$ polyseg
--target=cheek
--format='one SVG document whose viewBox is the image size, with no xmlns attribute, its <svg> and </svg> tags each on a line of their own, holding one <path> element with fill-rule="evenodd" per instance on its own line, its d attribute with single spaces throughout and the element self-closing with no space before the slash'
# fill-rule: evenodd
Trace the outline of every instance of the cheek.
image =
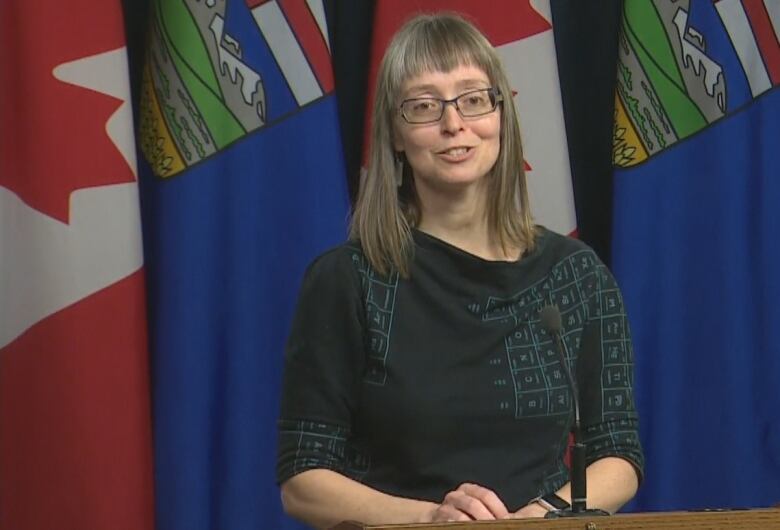
<svg viewBox="0 0 780 530">
<path fill-rule="evenodd" d="M 500 124 L 497 119 L 496 122 L 489 127 L 487 127 L 482 131 L 480 135 L 483 141 L 490 144 L 491 151 L 495 151 L 496 157 L 500 148 L 501 136 Z"/>
<path fill-rule="evenodd" d="M 412 156 L 416 154 L 423 154 L 431 149 L 436 143 L 436 133 L 423 129 L 420 129 L 412 131 L 408 131 L 403 135 L 402 142 L 403 147 L 407 154 L 407 156 Z"/>
<path fill-rule="evenodd" d="M 500 125 L 497 121 L 494 123 L 488 123 L 478 129 L 473 130 L 480 137 L 481 141 L 489 146 L 491 151 L 499 149 L 501 136 L 500 131 Z"/>
<path fill-rule="evenodd" d="M 494 118 L 485 124 L 484 128 L 482 128 L 481 133 L 482 138 L 486 140 L 492 140 L 499 141 L 501 134 L 501 128 L 500 115 L 497 114 L 491 117 Z"/>
</svg>

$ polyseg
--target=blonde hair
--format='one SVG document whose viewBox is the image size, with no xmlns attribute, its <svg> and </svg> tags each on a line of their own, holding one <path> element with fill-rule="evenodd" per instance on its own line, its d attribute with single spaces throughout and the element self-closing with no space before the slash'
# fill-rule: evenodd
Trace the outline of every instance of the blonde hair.
<svg viewBox="0 0 780 530">
<path fill-rule="evenodd" d="M 399 112 L 398 106 L 403 82 L 427 71 L 448 72 L 462 65 L 476 66 L 482 69 L 503 97 L 500 125 L 500 149 L 496 163 L 488 175 L 488 227 L 504 250 L 515 246 L 530 252 L 534 246 L 535 230 L 529 206 L 519 125 L 510 87 L 498 55 L 484 35 L 461 16 L 450 13 L 421 14 L 406 22 L 393 37 L 379 67 L 372 119 L 371 140 L 366 173 L 362 180 L 350 228 L 350 237 L 359 240 L 369 262 L 382 275 L 396 269 L 404 278 L 409 276 L 413 247 L 411 228 L 417 226 L 421 213 L 411 169 L 405 159 L 399 165 L 393 147 L 394 126 Z M 403 179 L 400 188 L 396 181 Z"/>
</svg>

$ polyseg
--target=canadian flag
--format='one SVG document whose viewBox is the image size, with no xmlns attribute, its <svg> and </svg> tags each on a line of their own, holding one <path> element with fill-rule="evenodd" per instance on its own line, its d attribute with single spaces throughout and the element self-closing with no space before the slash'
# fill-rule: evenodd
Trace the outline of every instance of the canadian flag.
<svg viewBox="0 0 780 530">
<path fill-rule="evenodd" d="M 143 264 L 138 191 L 123 20 L 120 2 L 42 0 L 35 2 L 0 2 L 0 528 L 25 530 L 76 529 L 149 529 L 153 527 L 152 453 Z"/>
<path fill-rule="evenodd" d="M 494 0 L 489 2 L 472 0 L 379 0 L 376 6 L 369 81 L 370 92 L 368 109 L 372 109 L 374 86 L 379 63 L 393 34 L 406 20 L 418 12 L 433 12 L 441 10 L 461 13 L 474 22 L 496 48 L 502 60 L 515 94 L 521 127 L 530 201 L 535 221 L 559 233 L 572 234 L 576 231 L 576 220 L 566 137 L 549 0 Z"/>
</svg>

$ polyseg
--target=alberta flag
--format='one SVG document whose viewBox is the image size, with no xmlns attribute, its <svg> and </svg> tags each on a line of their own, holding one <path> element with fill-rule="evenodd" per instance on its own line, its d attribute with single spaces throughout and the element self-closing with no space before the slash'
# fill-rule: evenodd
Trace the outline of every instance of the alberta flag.
<svg viewBox="0 0 780 530">
<path fill-rule="evenodd" d="M 303 269 L 317 254 L 345 239 L 348 200 L 336 114 L 327 31 L 322 0 L 235 1 L 161 0 L 154 3 L 144 81 L 140 141 L 151 172 L 144 181 L 144 223 L 150 291 L 153 374 L 157 516 L 158 528 L 171 530 L 288 528 L 293 524 L 283 516 L 275 482 L 276 426 L 284 345 Z"/>
<path fill-rule="evenodd" d="M 643 442 L 647 458 L 646 479 L 640 490 L 636 508 L 644 510 L 685 508 L 766 506 L 780 501 L 780 280 L 776 269 L 780 258 L 780 172 L 776 158 L 780 144 L 780 4 L 775 0 L 718 0 L 710 2 L 632 0 L 625 3 L 620 44 L 614 147 L 615 179 L 614 270 L 623 289 L 635 341 L 638 398 Z"/>
<path fill-rule="evenodd" d="M 369 84 L 368 117 L 373 104 L 373 91 L 379 64 L 390 39 L 406 20 L 420 12 L 450 11 L 459 13 L 477 25 L 495 47 L 507 72 L 516 100 L 522 134 L 527 178 L 532 211 L 536 221 L 559 233 L 568 234 L 576 231 L 576 221 L 567 143 L 566 138 L 549 0 L 497 0 L 482 2 L 471 0 L 378 0 L 376 5 Z"/>
</svg>

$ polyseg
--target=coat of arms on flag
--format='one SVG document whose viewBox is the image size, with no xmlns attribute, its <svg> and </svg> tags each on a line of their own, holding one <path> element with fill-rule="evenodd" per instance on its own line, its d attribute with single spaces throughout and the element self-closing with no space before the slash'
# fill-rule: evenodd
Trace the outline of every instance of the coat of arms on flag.
<svg viewBox="0 0 780 530">
<path fill-rule="evenodd" d="M 641 0 L 627 3 L 622 23 L 616 104 L 616 121 L 613 160 L 616 166 L 628 167 L 639 163 L 699 131 L 780 83 L 780 48 L 777 43 L 780 30 L 780 4 L 772 0 L 741 2 L 737 0 L 719 0 L 713 4 L 740 64 L 730 68 L 714 59 L 708 51 L 708 34 L 690 24 L 689 14 L 692 7 L 690 1 L 673 2 Z M 735 77 L 746 78 L 749 90 L 742 93 L 728 90 Z"/>
<path fill-rule="evenodd" d="M 254 131 L 302 106 L 317 100 L 334 90 L 322 0 L 302 2 L 278 0 L 248 0 L 244 3 L 228 3 L 224 0 L 201 1 L 185 0 L 181 2 L 155 2 L 150 32 L 149 53 L 143 80 L 141 127 L 142 149 L 157 176 L 170 177 L 211 156 Z M 254 30 L 254 34 L 240 35 L 228 33 L 226 19 L 238 10 L 251 10 L 251 16 L 235 16 L 239 31 Z M 253 20 L 256 29 L 238 23 Z M 258 29 L 263 39 L 256 39 Z"/>
</svg>

